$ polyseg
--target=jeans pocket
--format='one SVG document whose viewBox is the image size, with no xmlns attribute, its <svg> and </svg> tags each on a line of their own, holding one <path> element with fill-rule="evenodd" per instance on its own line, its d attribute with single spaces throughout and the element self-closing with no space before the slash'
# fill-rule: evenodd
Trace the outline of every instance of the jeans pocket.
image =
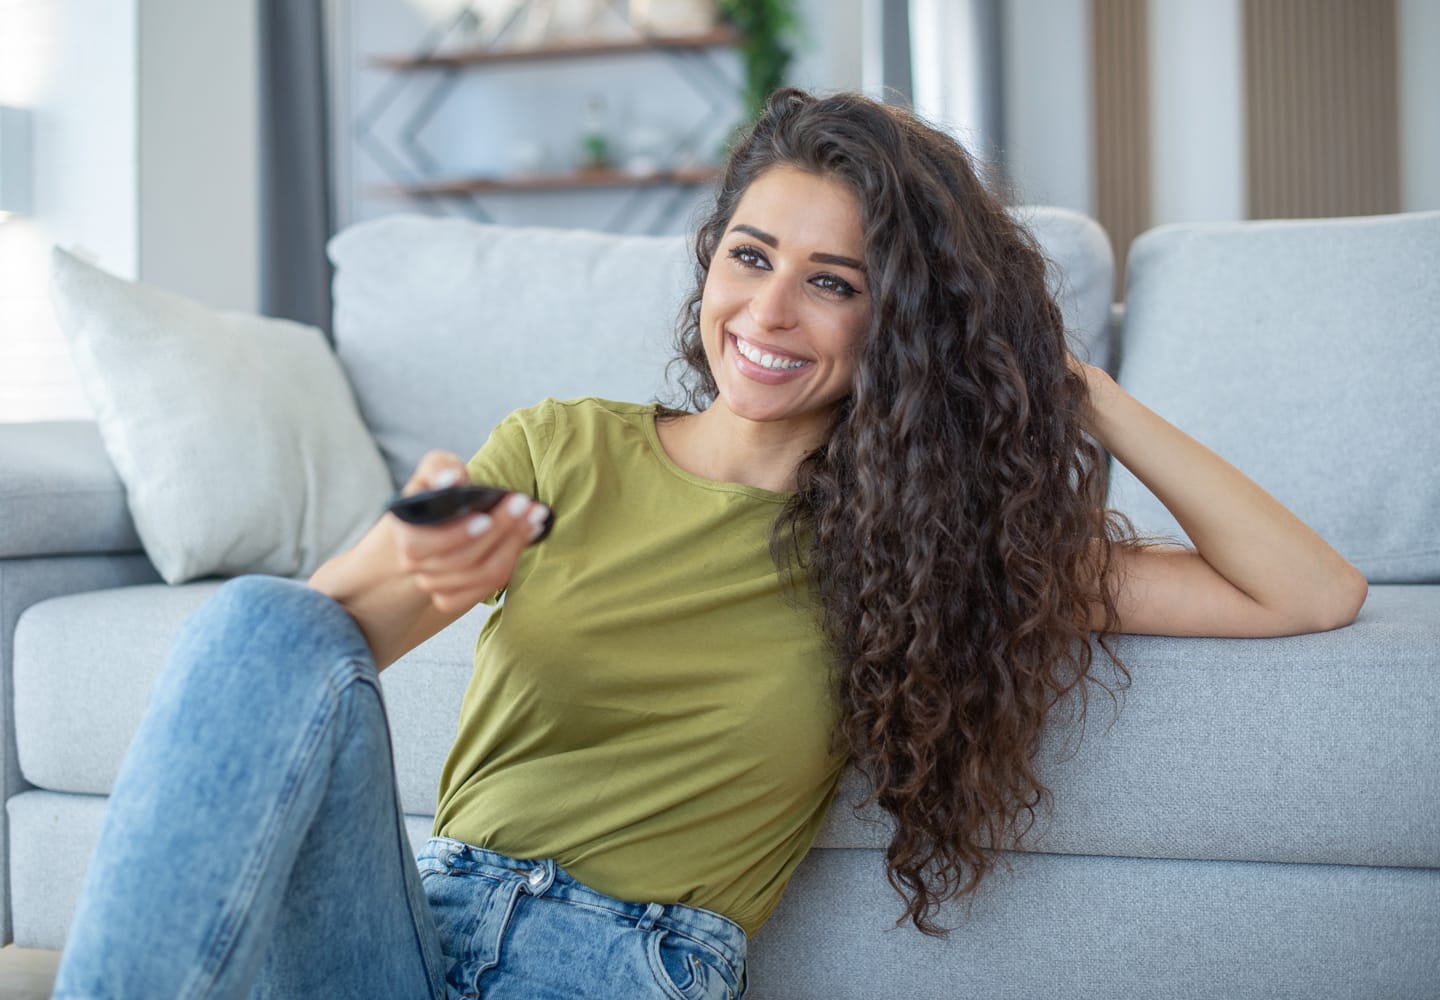
<svg viewBox="0 0 1440 1000">
<path fill-rule="evenodd" d="M 647 945 L 649 964 L 658 986 L 673 1000 L 734 1000 L 736 993 L 724 971 L 728 967 L 714 951 L 685 936 L 664 930 L 656 930 L 648 935 Z"/>
<path fill-rule="evenodd" d="M 422 882 L 439 937 L 440 947 L 446 963 L 446 979 L 453 996 L 480 996 L 479 979 L 499 962 L 501 945 L 511 918 L 521 883 L 499 880 L 490 875 L 443 866 L 436 870 L 421 860 Z"/>
</svg>

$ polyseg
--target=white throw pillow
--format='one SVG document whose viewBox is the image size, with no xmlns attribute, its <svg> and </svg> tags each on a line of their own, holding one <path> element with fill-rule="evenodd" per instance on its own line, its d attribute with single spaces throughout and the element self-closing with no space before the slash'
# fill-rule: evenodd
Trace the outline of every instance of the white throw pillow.
<svg viewBox="0 0 1440 1000">
<path fill-rule="evenodd" d="M 165 580 L 173 584 L 203 576 L 260 573 L 289 576 L 308 574 L 328 557 L 353 543 L 378 516 L 392 486 L 386 467 L 359 414 L 343 372 L 319 329 L 289 321 L 213 310 L 172 293 L 118 279 L 56 247 L 52 255 L 51 297 L 110 457 L 126 487 L 129 505 L 145 550 Z"/>
</svg>

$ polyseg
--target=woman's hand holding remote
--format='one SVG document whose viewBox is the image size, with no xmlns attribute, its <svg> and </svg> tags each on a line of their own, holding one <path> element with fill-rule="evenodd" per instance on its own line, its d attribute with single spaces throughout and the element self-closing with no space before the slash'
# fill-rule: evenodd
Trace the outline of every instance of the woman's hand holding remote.
<svg viewBox="0 0 1440 1000">
<path fill-rule="evenodd" d="M 549 510 L 522 493 L 505 495 L 489 512 L 468 513 L 434 525 L 415 525 L 388 514 L 386 519 L 402 569 L 420 590 L 429 595 L 434 608 L 444 613 L 463 612 L 507 586 L 522 550 L 543 533 Z M 402 492 L 407 496 L 429 491 L 449 489 L 470 482 L 464 462 L 451 453 L 437 451 L 426 454 Z"/>
<path fill-rule="evenodd" d="M 340 603 L 363 630 L 378 667 L 382 669 L 465 614 L 476 604 L 495 595 L 508 584 L 521 552 L 541 530 L 549 511 L 523 495 L 510 494 L 486 514 L 469 513 L 435 525 L 407 524 L 391 513 L 381 517 L 355 546 L 324 563 L 309 580 L 311 586 Z M 433 451 L 422 459 L 403 492 L 408 495 L 468 483 L 465 464 L 456 455 Z"/>
</svg>

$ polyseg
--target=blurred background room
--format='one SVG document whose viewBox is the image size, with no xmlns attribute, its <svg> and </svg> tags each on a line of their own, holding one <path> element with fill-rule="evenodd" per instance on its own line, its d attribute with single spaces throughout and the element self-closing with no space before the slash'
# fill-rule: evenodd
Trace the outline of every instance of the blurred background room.
<svg viewBox="0 0 1440 1000">
<path fill-rule="evenodd" d="M 1016 201 L 1073 208 L 1102 221 L 1120 258 L 1134 235 L 1160 223 L 1378 214 L 1440 208 L 1440 3 L 1435 0 L 124 0 L 0 0 L 0 327 L 0 421 L 85 418 L 88 412 L 47 299 L 49 246 L 64 245 L 113 272 L 225 308 L 285 316 L 329 327 L 327 237 L 349 224 L 397 212 L 642 234 L 684 232 L 704 198 L 726 143 L 764 89 L 778 80 L 820 90 L 854 89 L 908 103 L 960 136 Z"/>
</svg>

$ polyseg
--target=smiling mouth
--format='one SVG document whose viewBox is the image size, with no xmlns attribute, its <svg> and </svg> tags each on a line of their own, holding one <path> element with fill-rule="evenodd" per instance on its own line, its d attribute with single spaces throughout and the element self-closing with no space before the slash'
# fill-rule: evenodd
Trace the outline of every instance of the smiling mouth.
<svg viewBox="0 0 1440 1000">
<path fill-rule="evenodd" d="M 815 362 L 779 355 L 761 349 L 732 333 L 730 335 L 738 352 L 748 361 L 766 369 L 774 371 L 789 371 L 811 365 Z"/>
</svg>

